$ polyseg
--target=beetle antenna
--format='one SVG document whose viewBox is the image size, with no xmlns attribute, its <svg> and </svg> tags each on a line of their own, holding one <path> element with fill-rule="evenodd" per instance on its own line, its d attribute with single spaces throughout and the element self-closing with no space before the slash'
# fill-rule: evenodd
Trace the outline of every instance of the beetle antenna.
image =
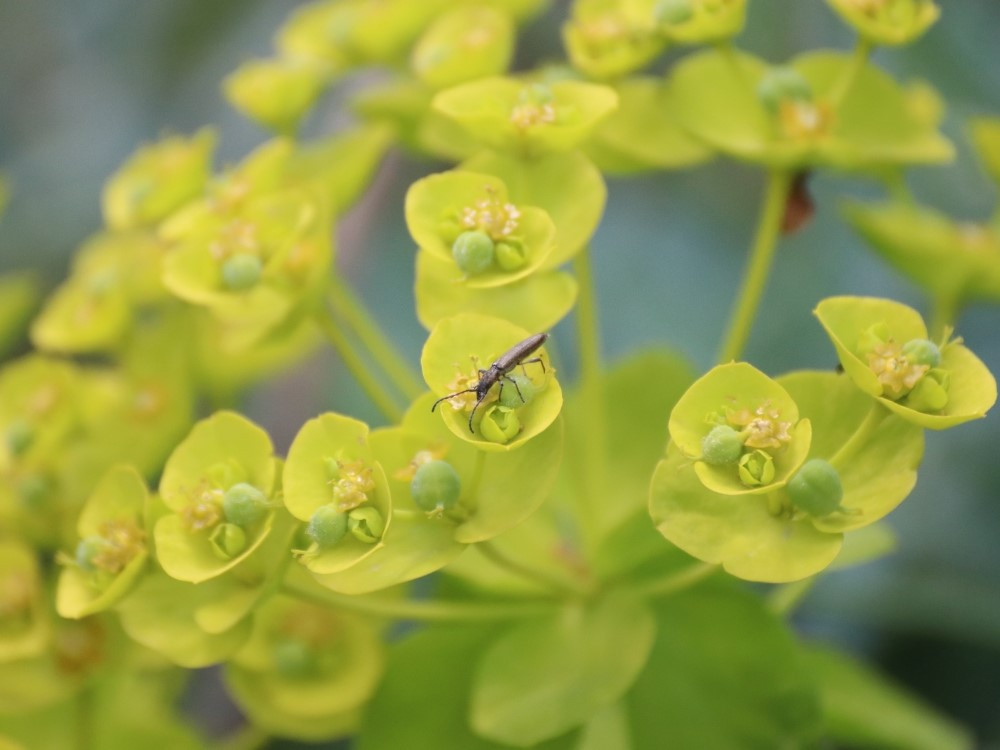
<svg viewBox="0 0 1000 750">
<path fill-rule="evenodd" d="M 461 395 L 467 393 L 472 393 L 476 392 L 476 389 L 472 388 L 458 391 L 440 398 L 436 400 L 432 406 L 431 411 L 433 412 L 438 404 L 442 402 L 450 399 L 456 396 Z"/>
</svg>

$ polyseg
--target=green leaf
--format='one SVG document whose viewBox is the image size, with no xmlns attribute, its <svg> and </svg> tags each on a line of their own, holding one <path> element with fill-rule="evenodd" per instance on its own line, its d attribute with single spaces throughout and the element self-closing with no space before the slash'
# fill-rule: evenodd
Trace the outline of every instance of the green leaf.
<svg viewBox="0 0 1000 750">
<path fill-rule="evenodd" d="M 735 748 L 770 748 L 811 747 L 820 728 L 817 702 L 810 676 L 802 664 L 790 634 L 776 618 L 769 614 L 758 596 L 735 587 L 703 585 L 667 599 L 656 608 L 658 636 L 647 663 L 627 698 L 633 750 L 660 750 L 667 747 L 724 750 Z"/>
<path fill-rule="evenodd" d="M 525 746 L 555 737 L 584 723 L 596 712 L 612 704 L 624 695 L 644 666 L 656 635 L 653 616 L 643 604 L 620 596 L 610 595 L 590 606 L 571 606 L 553 617 L 516 626 L 489 647 L 477 668 L 471 692 L 471 725 L 479 735 L 504 743 Z"/>
<path fill-rule="evenodd" d="M 749 580 L 777 583 L 798 580 L 815 574 L 829 566 L 841 548 L 842 534 L 821 532 L 807 519 L 795 519 L 774 515 L 769 511 L 767 496 L 716 494 L 701 484 L 688 459 L 672 444 L 654 472 L 650 489 L 650 513 L 658 529 L 667 540 L 691 555 L 706 562 L 719 563 L 732 575 Z"/>
<path fill-rule="evenodd" d="M 499 750 L 507 747 L 474 734 L 469 726 L 469 695 L 475 662 L 497 633 L 496 628 L 489 626 L 447 626 L 422 629 L 398 642 L 390 649 L 386 674 L 364 716 L 357 746 L 359 750 Z M 575 747 L 574 737 L 570 736 L 535 746 L 535 750 L 571 750 Z M 440 669 L 443 664 L 449 665 L 449 669 Z"/>
<path fill-rule="evenodd" d="M 553 268 L 563 264 L 577 254 L 591 239 L 603 214 L 607 191 L 601 172 L 587 157 L 577 151 L 549 154 L 530 159 L 500 152 L 484 151 L 464 162 L 460 169 L 493 175 L 501 179 L 507 187 L 511 199 L 517 203 L 541 207 L 548 213 L 556 227 L 556 248 L 546 260 L 545 268 Z"/>
<path fill-rule="evenodd" d="M 812 646 L 803 650 L 806 665 L 819 685 L 821 703 L 829 735 L 838 742 L 861 748 L 881 748 L 887 750 L 964 750 L 974 748 L 974 740 L 966 730 L 863 664 L 836 651 L 823 647 Z"/>
<path fill-rule="evenodd" d="M 594 136 L 586 145 L 585 150 L 606 173 L 623 174 L 652 169 L 676 169 L 698 165 L 712 159 L 712 152 L 680 126 L 668 87 L 663 80 L 656 78 L 628 78 L 615 86 L 619 96 L 619 108 L 600 125 Z"/>
<path fill-rule="evenodd" d="M 502 318 L 523 329 L 542 331 L 551 328 L 570 312 L 577 296 L 577 283 L 570 274 L 554 271 L 537 273 L 514 283 L 488 288 L 473 288 L 463 284 L 465 276 L 452 261 L 439 261 L 427 252 L 422 251 L 417 253 L 416 290 L 417 314 L 421 324 L 429 331 L 443 320 L 462 313 L 474 313 Z"/>
</svg>

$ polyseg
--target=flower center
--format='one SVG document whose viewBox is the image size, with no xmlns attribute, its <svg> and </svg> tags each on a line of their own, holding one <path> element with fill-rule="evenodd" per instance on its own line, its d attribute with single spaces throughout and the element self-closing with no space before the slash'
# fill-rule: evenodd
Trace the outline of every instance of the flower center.
<svg viewBox="0 0 1000 750">
<path fill-rule="evenodd" d="M 779 449 L 791 441 L 792 437 L 790 430 L 792 422 L 782 420 L 780 412 L 772 407 L 767 402 L 752 410 L 748 408 L 727 414 L 727 420 L 732 426 L 741 428 L 747 436 L 744 445 L 754 449 L 766 448 Z"/>
<path fill-rule="evenodd" d="M 460 222 L 462 227 L 467 230 L 479 230 L 488 234 L 495 241 L 508 237 L 517 230 L 521 214 L 519 210 L 514 204 L 501 201 L 493 188 L 486 186 L 486 197 L 478 201 L 474 205 L 465 207 L 462 211 Z"/>
<path fill-rule="evenodd" d="M 891 339 L 887 342 L 877 344 L 867 355 L 869 367 L 876 375 L 883 388 L 883 392 L 891 398 L 899 398 L 913 389 L 930 368 L 925 364 L 917 364 L 910 361 L 902 351 L 901 345 Z"/>
<path fill-rule="evenodd" d="M 112 574 L 118 574 L 143 550 L 146 534 L 133 519 L 115 519 L 102 523 L 99 529 L 99 535 L 109 544 L 102 546 L 92 560 L 94 567 Z"/>
<path fill-rule="evenodd" d="M 333 499 L 338 510 L 345 511 L 355 508 L 365 503 L 370 499 L 369 495 L 376 487 L 373 475 L 372 469 L 360 460 L 346 461 L 336 460 L 332 462 L 334 469 L 328 483 L 332 488 Z"/>
</svg>

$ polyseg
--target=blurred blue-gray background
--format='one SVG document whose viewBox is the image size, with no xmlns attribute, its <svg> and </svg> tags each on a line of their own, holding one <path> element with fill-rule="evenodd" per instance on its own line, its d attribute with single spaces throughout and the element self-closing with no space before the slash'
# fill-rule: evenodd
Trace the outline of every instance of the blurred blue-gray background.
<svg viewBox="0 0 1000 750">
<path fill-rule="evenodd" d="M 5 0 L 0 3 L 0 169 L 12 179 L 15 194 L 0 227 L 0 271 L 36 268 L 54 285 L 80 241 L 100 226 L 99 198 L 102 182 L 139 143 L 213 122 L 221 131 L 220 163 L 236 161 L 266 135 L 230 108 L 218 93 L 221 78 L 249 56 L 267 54 L 274 29 L 298 3 L 285 0 Z M 796 619 L 802 630 L 845 643 L 865 653 L 949 713 L 974 726 L 984 742 L 1000 742 L 1000 413 L 983 421 L 928 438 L 927 455 L 915 493 L 889 520 L 901 539 L 899 552 L 876 564 L 823 577 Z M 699 170 L 612 181 L 608 209 L 593 247 L 606 354 L 614 360 L 645 344 L 666 344 L 686 354 L 701 370 L 710 367 L 738 280 L 757 212 L 763 177 L 755 168 L 720 160 Z M 771 375 L 799 367 L 833 367 L 836 357 L 809 311 L 824 296 L 841 293 L 876 294 L 926 308 L 922 294 L 870 253 L 838 217 L 838 202 L 846 195 L 880 195 L 871 184 L 822 175 L 812 182 L 819 213 L 810 227 L 784 243 L 746 357 Z M 968 0 L 946 3 L 941 21 L 912 48 L 877 51 L 876 61 L 903 79 L 923 78 L 939 89 L 949 103 L 946 130 L 960 150 L 955 166 L 915 171 L 910 182 L 920 200 L 964 218 L 985 219 L 996 204 L 995 190 L 971 158 L 963 124 L 969 115 L 1000 112 L 1000 1 Z M 415 360 L 424 337 L 412 311 L 413 250 L 402 223 L 402 199 L 409 182 L 433 167 L 394 154 L 382 170 L 371 193 L 342 226 L 340 261 L 405 352 Z M 323 356 L 255 394 L 248 408 L 286 445 L 302 421 L 327 407 L 372 416 L 331 357 Z M 743 46 L 773 61 L 816 47 L 848 48 L 853 38 L 821 0 L 753 0 Z M 1000 371 L 1000 308 L 978 307 L 965 311 L 958 330 L 995 373 Z M 566 7 L 561 2 L 529 28 L 518 54 L 523 61 L 560 57 L 558 26 Z M 334 101 L 313 124 L 320 130 L 338 116 Z"/>
</svg>

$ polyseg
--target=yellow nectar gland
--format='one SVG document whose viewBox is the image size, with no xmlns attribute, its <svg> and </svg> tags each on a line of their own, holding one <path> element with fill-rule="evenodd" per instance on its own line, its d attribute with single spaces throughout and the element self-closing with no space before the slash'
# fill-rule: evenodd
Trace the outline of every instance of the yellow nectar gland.
<svg viewBox="0 0 1000 750">
<path fill-rule="evenodd" d="M 555 107 L 549 102 L 540 103 L 527 101 L 516 104 L 511 111 L 510 120 L 515 127 L 522 131 L 539 125 L 555 123 L 557 118 Z"/>
<path fill-rule="evenodd" d="M 789 421 L 782 421 L 779 411 L 771 407 L 766 402 L 753 410 L 747 409 L 727 413 L 727 420 L 732 426 L 742 428 L 742 432 L 747 436 L 744 445 L 750 448 L 762 449 L 764 448 L 779 449 L 790 442 L 792 438 L 790 430 L 793 424 Z"/>
<path fill-rule="evenodd" d="M 477 201 L 473 206 L 466 207 L 461 211 L 460 224 L 465 230 L 479 230 L 485 232 L 495 241 L 508 237 L 518 229 L 521 212 L 514 204 L 501 202 L 492 186 L 485 186 L 486 197 Z"/>
<path fill-rule="evenodd" d="M 447 391 L 456 393 L 463 390 L 475 389 L 479 382 L 478 363 L 477 358 L 472 358 L 474 368 L 471 373 L 461 371 L 459 365 L 455 362 L 456 375 L 454 379 L 444 387 Z M 469 411 L 475 406 L 477 398 L 474 392 L 458 394 L 445 402 L 455 411 Z"/>
<path fill-rule="evenodd" d="M 874 347 L 867 355 L 869 367 L 876 375 L 885 395 L 893 399 L 901 397 L 910 391 L 923 377 L 929 369 L 929 365 L 912 363 L 902 352 L 902 346 L 893 340 L 889 340 Z"/>
<path fill-rule="evenodd" d="M 360 459 L 348 462 L 337 461 L 338 474 L 328 482 L 332 485 L 333 498 L 339 510 L 344 511 L 358 507 L 369 500 L 369 495 L 376 487 L 372 469 Z"/>
<path fill-rule="evenodd" d="M 435 460 L 439 460 L 444 458 L 448 451 L 447 446 L 442 443 L 437 443 L 426 449 L 418 451 L 407 465 L 393 473 L 393 478 L 402 481 L 411 481 L 415 475 L 420 466 Z"/>
<path fill-rule="evenodd" d="M 778 116 L 781 132 L 784 137 L 795 140 L 803 140 L 811 138 L 817 138 L 828 133 L 832 124 L 832 114 L 828 105 L 800 99 L 785 99 L 780 102 Z"/>
<path fill-rule="evenodd" d="M 213 528 L 222 520 L 223 516 L 221 501 L 224 493 L 219 489 L 204 491 L 199 499 L 181 511 L 183 522 L 190 532 L 198 532 Z"/>
<path fill-rule="evenodd" d="M 133 519 L 115 519 L 102 523 L 99 529 L 99 535 L 108 542 L 94 557 L 92 561 L 94 567 L 112 574 L 119 574 L 144 548 L 146 534 Z"/>
<path fill-rule="evenodd" d="M 214 259 L 221 262 L 231 255 L 238 253 L 255 253 L 258 246 L 256 225 L 248 221 L 236 219 L 230 222 L 218 232 L 217 238 L 210 244 L 210 253 Z"/>
</svg>

